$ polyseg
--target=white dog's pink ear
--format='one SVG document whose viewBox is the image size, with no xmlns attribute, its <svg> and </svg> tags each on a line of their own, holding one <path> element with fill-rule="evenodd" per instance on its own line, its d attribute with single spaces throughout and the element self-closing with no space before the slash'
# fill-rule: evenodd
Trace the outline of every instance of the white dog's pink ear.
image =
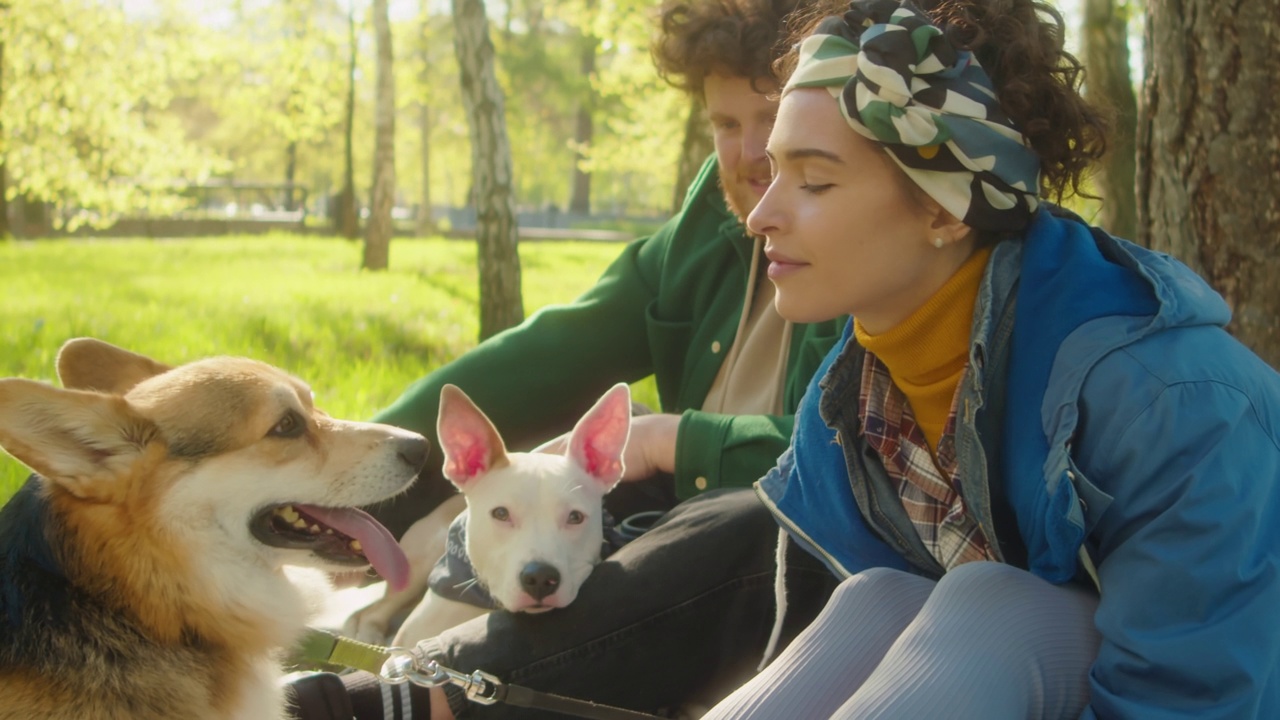
<svg viewBox="0 0 1280 720">
<path fill-rule="evenodd" d="M 136 413 L 123 398 L 102 393 L 60 389 L 44 383 L 20 379 L 0 379 L 0 446 L 37 473 L 81 498 L 97 502 L 113 502 L 129 489 L 124 481 L 133 465 L 140 460 L 159 435 L 153 424 Z"/>
<path fill-rule="evenodd" d="M 611 489 L 621 478 L 624 470 L 623 455 L 629 435 L 631 420 L 631 408 L 629 386 L 620 382 L 605 393 L 575 426 L 570 437 L 568 453 L 569 457 L 599 483 L 605 491 Z"/>
<path fill-rule="evenodd" d="M 443 475 L 461 489 L 493 469 L 508 464 L 508 460 L 504 443 L 494 425 L 459 387 L 446 383 L 441 392 L 439 412 L 437 422 L 437 434 L 444 457 Z"/>
</svg>

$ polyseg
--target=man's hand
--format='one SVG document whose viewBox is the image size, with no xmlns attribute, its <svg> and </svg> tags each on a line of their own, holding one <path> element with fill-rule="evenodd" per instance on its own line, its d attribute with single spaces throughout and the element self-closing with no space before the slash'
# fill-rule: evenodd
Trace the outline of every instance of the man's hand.
<svg viewBox="0 0 1280 720">
<path fill-rule="evenodd" d="M 650 414 L 632 417 L 628 442 L 623 457 L 624 467 L 623 482 L 645 479 L 659 472 L 674 473 L 676 452 L 676 444 L 680 415 L 672 414 Z M 566 453 L 569 437 L 567 433 L 540 445 L 534 452 L 557 453 Z"/>
</svg>

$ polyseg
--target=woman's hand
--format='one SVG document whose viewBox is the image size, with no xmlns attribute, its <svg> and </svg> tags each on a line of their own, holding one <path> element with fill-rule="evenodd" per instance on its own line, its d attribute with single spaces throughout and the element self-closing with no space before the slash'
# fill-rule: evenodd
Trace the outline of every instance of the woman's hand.
<svg viewBox="0 0 1280 720">
<path fill-rule="evenodd" d="M 672 414 L 649 414 L 632 417 L 628 442 L 623 457 L 624 469 L 623 482 L 645 479 L 659 472 L 674 473 L 675 468 L 676 446 L 680 415 Z M 551 440 L 536 448 L 535 452 L 565 454 L 568 447 L 569 433 Z"/>
</svg>

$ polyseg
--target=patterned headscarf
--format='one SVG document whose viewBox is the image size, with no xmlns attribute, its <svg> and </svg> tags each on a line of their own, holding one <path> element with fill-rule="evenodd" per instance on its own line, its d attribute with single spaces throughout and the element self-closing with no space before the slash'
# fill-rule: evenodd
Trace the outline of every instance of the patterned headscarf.
<svg viewBox="0 0 1280 720">
<path fill-rule="evenodd" d="M 977 230 L 1014 231 L 1024 229 L 1037 206 L 1039 160 L 1025 138 L 1001 109 L 990 79 L 971 52 L 960 49 L 909 0 L 854 0 L 845 15 L 826 18 L 800 45 L 798 66 L 784 88 L 826 88 L 837 99 L 842 113 L 854 131 L 881 144 L 908 176 L 945 209 Z"/>
</svg>

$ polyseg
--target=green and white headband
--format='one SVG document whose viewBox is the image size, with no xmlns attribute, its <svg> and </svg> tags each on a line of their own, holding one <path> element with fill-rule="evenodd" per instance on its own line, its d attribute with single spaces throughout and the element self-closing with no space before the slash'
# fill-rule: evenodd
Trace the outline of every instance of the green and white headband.
<svg viewBox="0 0 1280 720">
<path fill-rule="evenodd" d="M 845 15 L 826 18 L 800 45 L 798 65 L 783 90 L 824 87 L 835 97 L 846 120 L 856 132 L 882 145 L 907 175 L 939 204 L 974 229 L 1002 232 L 1023 230 L 1038 205 L 1039 159 L 1021 132 L 1001 109 L 990 79 L 971 52 L 960 49 L 909 0 L 854 0 Z"/>
</svg>

